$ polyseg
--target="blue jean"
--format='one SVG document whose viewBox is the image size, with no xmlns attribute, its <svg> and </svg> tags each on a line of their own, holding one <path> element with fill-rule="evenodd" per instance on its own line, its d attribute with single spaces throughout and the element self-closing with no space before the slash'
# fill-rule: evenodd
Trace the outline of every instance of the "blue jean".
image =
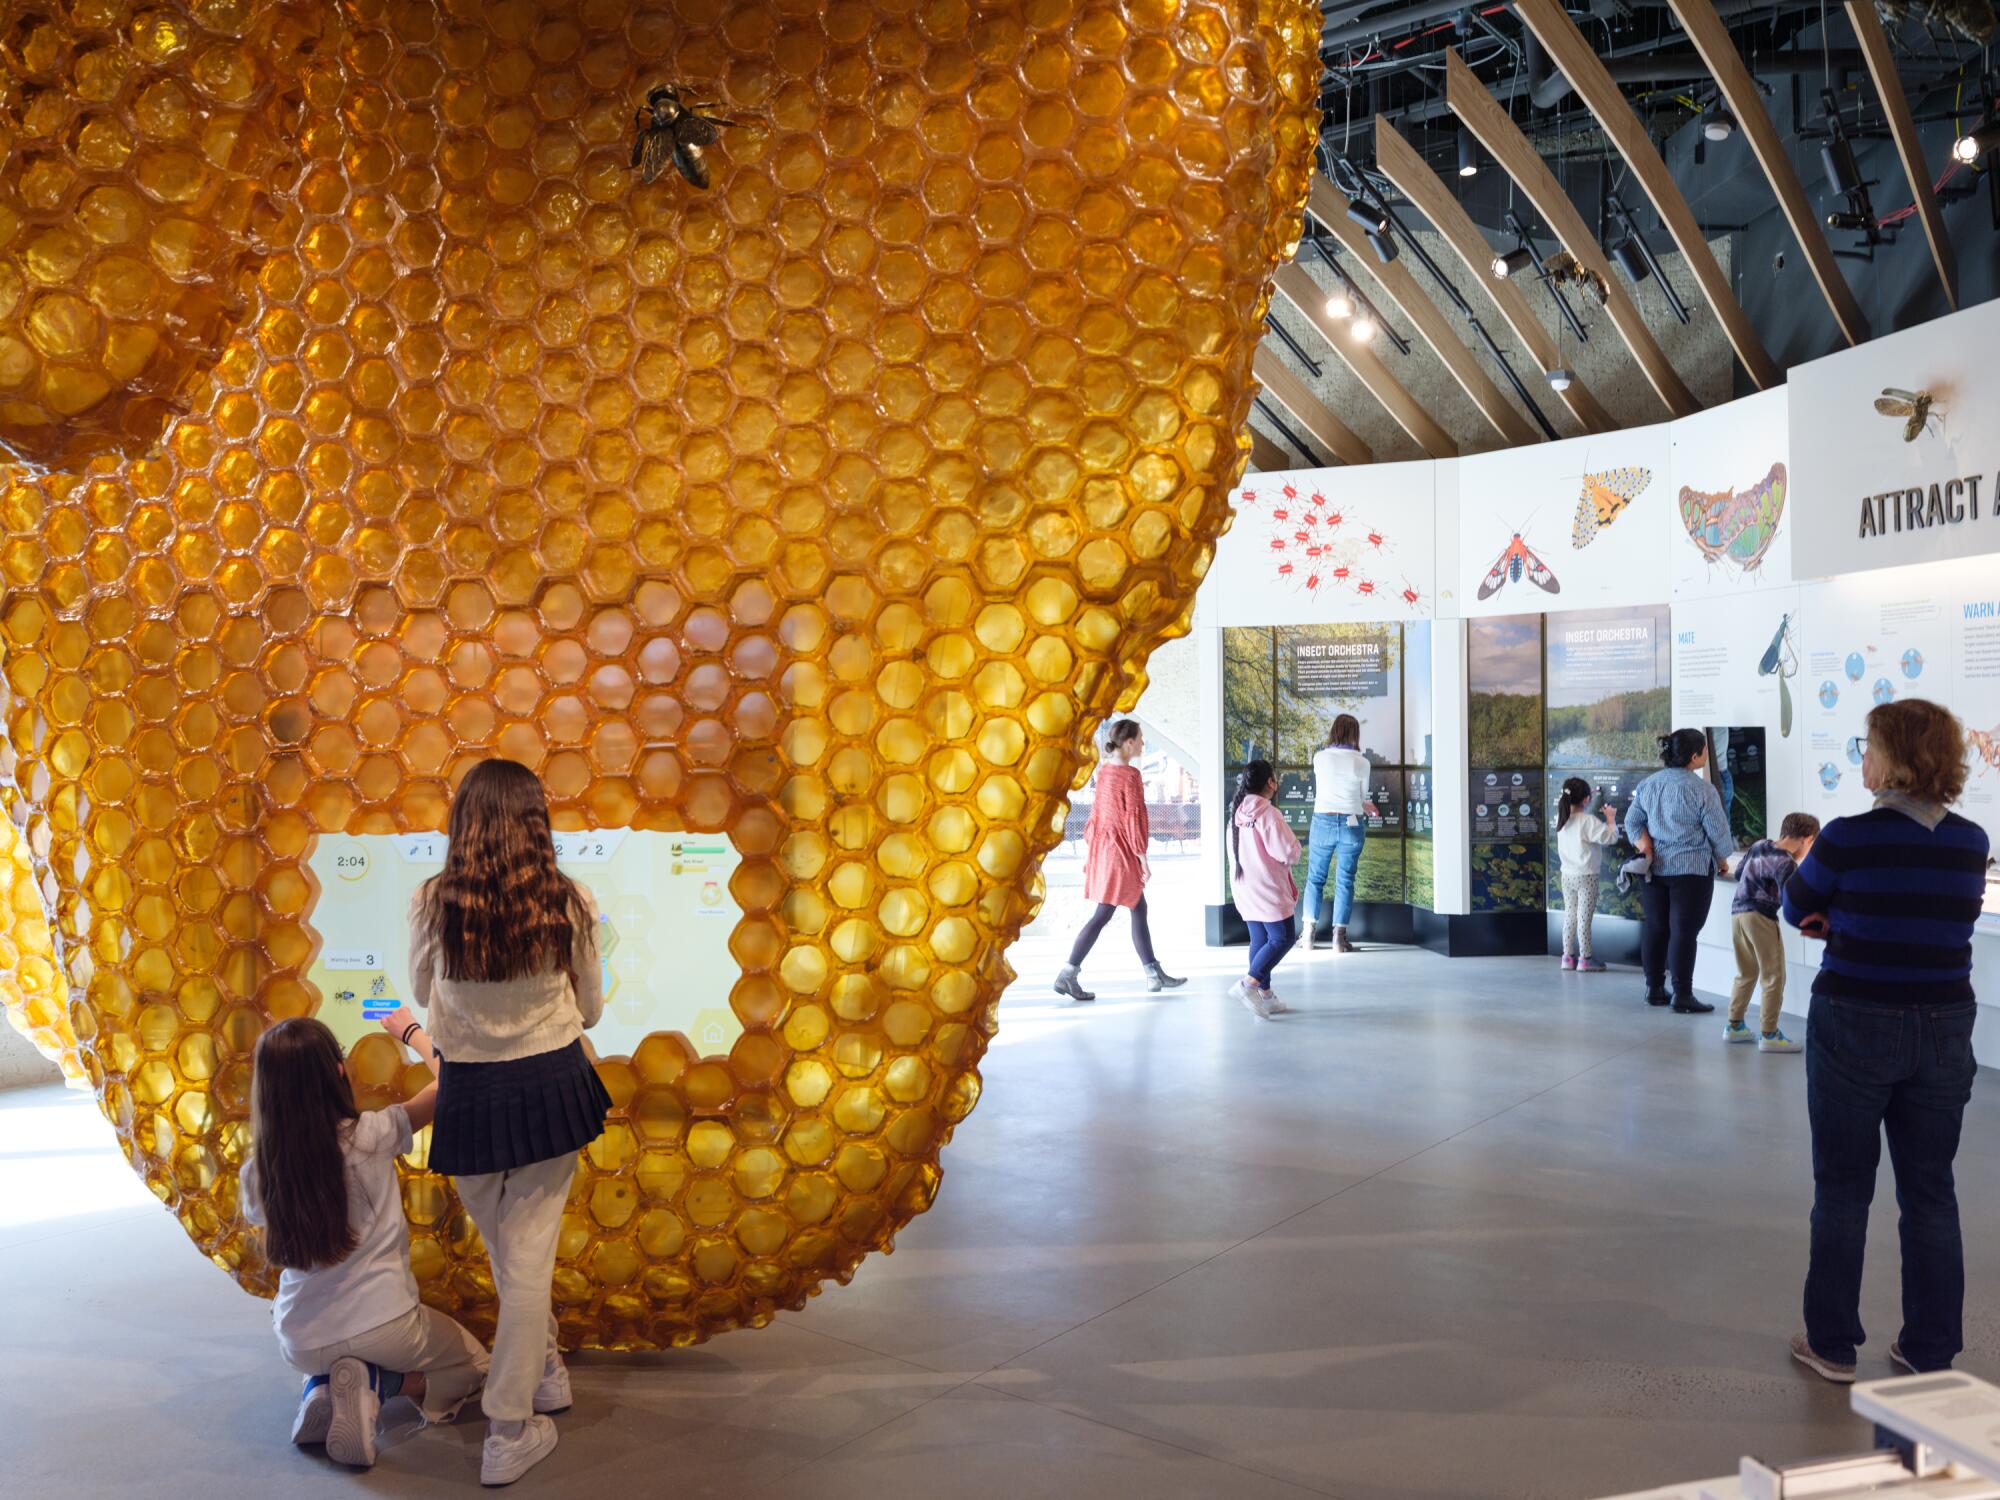
<svg viewBox="0 0 2000 1500">
<path fill-rule="evenodd" d="M 1250 952 L 1247 973 L 1265 988 L 1269 987 L 1273 970 L 1297 939 L 1297 929 L 1293 917 L 1277 922 L 1245 921 L 1250 934 Z"/>
<path fill-rule="evenodd" d="M 1919 1372 L 1947 1368 L 1962 1348 L 1964 1268 L 1953 1164 L 1975 1071 L 1972 1043 L 1975 1004 L 1889 1006 L 1815 996 L 1810 1003 L 1806 1071 L 1815 1189 L 1803 1314 L 1811 1347 L 1825 1359 L 1851 1364 L 1865 1338 L 1859 1311 L 1867 1223 L 1885 1126 L 1900 1211 L 1903 1324 L 1898 1343 Z"/>
<path fill-rule="evenodd" d="M 1331 866 L 1334 871 L 1335 884 L 1332 921 L 1335 926 L 1347 926 L 1351 915 L 1356 873 L 1367 831 L 1366 821 L 1358 815 L 1331 814 L 1314 814 L 1310 824 L 1308 855 L 1308 873 L 1304 895 L 1305 920 L 1309 926 L 1316 922 L 1319 901 Z"/>
</svg>

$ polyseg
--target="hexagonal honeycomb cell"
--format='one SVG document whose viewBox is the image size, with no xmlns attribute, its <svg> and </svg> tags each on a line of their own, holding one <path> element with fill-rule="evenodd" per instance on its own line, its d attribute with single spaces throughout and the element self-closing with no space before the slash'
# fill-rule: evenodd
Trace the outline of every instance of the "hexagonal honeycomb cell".
<svg viewBox="0 0 2000 1500">
<path fill-rule="evenodd" d="M 1152 646 L 1183 629 L 1237 475 L 1268 276 L 1296 239 L 1316 128 L 1317 10 L 1300 0 L 832 0 L 351 1 L 311 13 L 253 1 L 4 3 L 0 11 L 0 420 L 20 464 L 0 471 L 0 665 L 7 678 L 7 1013 L 82 1070 L 135 1167 L 203 1251 L 252 1290 L 274 1279 L 237 1207 L 253 1042 L 273 1019 L 317 1010 L 317 839 L 439 830 L 455 778 L 482 756 L 513 756 L 543 776 L 560 826 L 730 835 L 736 1040 L 720 1055 L 658 1033 L 601 1066 L 617 1112 L 579 1164 L 555 1284 L 565 1339 L 585 1347 L 669 1347 L 772 1318 L 883 1247 L 939 1190 L 939 1151 L 974 1106 L 1011 941 L 1040 901 L 1039 874 L 1103 714 L 1137 696 Z M 487 1327 L 494 1293 L 475 1230 L 419 1148 L 402 1174 L 425 1298 Z M 635 105 L 659 81 L 678 81 L 737 119 L 713 153 L 710 191 L 628 168 Z M 52 313 L 50 270 L 123 257 L 146 292 Z M 349 1057 L 366 1103 L 407 1096 L 424 1072 L 377 1035 Z M 192 210 L 213 240 L 162 269 Z M 148 120 L 182 153 L 163 187 Z M 176 390 L 151 447 L 140 406 Z M 125 332 L 159 337 L 139 376 Z"/>
</svg>

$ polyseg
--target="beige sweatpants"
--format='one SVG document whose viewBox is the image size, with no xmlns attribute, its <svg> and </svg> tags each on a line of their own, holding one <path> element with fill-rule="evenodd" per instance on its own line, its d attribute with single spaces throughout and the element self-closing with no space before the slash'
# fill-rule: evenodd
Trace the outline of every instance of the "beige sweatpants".
<svg viewBox="0 0 2000 1500">
<path fill-rule="evenodd" d="M 1778 921 L 1757 912 L 1742 912 L 1732 916 L 1733 938 L 1738 973 L 1731 992 L 1729 1019 L 1737 1023 L 1744 1019 L 1753 989 L 1762 981 L 1760 1032 L 1767 1035 L 1778 1030 L 1786 979 L 1786 963 Z"/>
<path fill-rule="evenodd" d="M 389 1371 L 424 1374 L 427 1391 L 419 1404 L 427 1421 L 449 1421 L 484 1381 L 489 1363 L 486 1349 L 448 1314 L 420 1305 L 401 1316 L 347 1340 L 319 1348 L 292 1348 L 280 1339 L 281 1354 L 294 1369 L 307 1376 L 327 1375 L 338 1358 L 355 1357 Z"/>
<path fill-rule="evenodd" d="M 482 1404 L 489 1421 L 524 1421 L 533 1414 L 533 1395 L 550 1357 L 556 1353 L 558 1328 L 552 1309 L 552 1279 L 566 1202 L 577 1167 L 577 1156 L 568 1155 L 500 1173 L 456 1177 L 460 1198 L 479 1229 L 488 1251 L 498 1298 L 497 1328 Z"/>
</svg>

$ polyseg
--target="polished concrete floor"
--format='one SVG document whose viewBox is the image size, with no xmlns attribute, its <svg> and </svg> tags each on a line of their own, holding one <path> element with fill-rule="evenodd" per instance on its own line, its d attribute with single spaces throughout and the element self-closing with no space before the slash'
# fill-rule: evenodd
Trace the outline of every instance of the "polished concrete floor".
<svg viewBox="0 0 2000 1500">
<path fill-rule="evenodd" d="M 1414 950 L 1295 958 L 1280 977 L 1299 1014 L 1264 1025 L 1224 995 L 1232 955 L 1161 945 L 1198 972 L 1187 990 L 1148 997 L 1116 927 L 1086 975 L 1101 991 L 1093 1008 L 1058 1005 L 1039 988 L 1056 940 L 1028 941 L 989 1062 L 984 1102 L 947 1154 L 944 1193 L 897 1250 L 777 1325 L 669 1357 L 577 1357 L 575 1402 L 556 1454 L 521 1487 L 525 1493 L 762 1497 L 1346 1497 L 1593 1497 L 1731 1469 L 1745 1451 L 1785 1460 L 1867 1443 L 1842 1394 L 1789 1365 L 1810 1193 L 1801 1061 L 1721 1045 L 1718 1024 L 1644 1008 L 1632 973 L 1564 977 L 1546 960 L 1447 961 Z M 86 1101 L 44 1088 L 0 1097 L 0 1496 L 457 1496 L 477 1483 L 478 1423 L 393 1439 L 372 1474 L 355 1478 L 285 1444 L 294 1388 L 272 1349 L 266 1311 L 205 1263 L 116 1161 Z M 1961 1165 L 1971 1289 L 1965 1369 L 2000 1379 L 2000 1086 L 1975 1092 Z M 1885 1177 L 1871 1252 L 1864 1373 L 1884 1375 L 1897 1298 L 1893 1213 Z"/>
</svg>

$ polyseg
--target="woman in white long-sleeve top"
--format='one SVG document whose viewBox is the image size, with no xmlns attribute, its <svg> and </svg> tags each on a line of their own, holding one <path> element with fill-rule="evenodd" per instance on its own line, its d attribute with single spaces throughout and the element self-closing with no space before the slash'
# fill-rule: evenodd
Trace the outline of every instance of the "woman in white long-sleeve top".
<svg viewBox="0 0 2000 1500">
<path fill-rule="evenodd" d="M 418 891 L 410 912 L 413 999 L 430 1012 L 430 1033 L 442 1062 L 430 1168 L 451 1176 L 488 1249 L 499 1304 L 496 1337 L 482 1404 L 490 1424 L 482 1456 L 482 1483 L 509 1484 L 555 1447 L 556 1430 L 548 1415 L 570 1405 L 570 1382 L 557 1350 L 551 1279 L 577 1153 L 601 1133 L 611 1102 L 580 1039 L 603 1011 L 596 911 L 587 892 L 558 871 L 545 795 L 533 772 L 508 760 L 488 760 L 474 767 L 459 785 L 449 813 L 446 868 Z"/>
</svg>

